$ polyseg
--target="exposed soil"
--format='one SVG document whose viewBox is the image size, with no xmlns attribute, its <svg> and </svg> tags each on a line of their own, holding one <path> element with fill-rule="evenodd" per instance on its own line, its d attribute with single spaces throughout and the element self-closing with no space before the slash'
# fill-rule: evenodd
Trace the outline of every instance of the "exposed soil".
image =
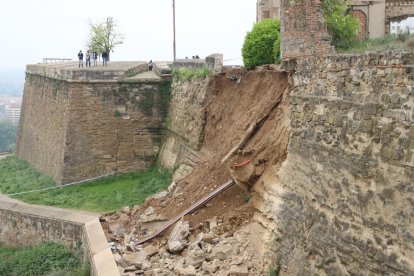
<svg viewBox="0 0 414 276">
<path fill-rule="evenodd" d="M 203 141 L 199 155 L 201 160 L 192 173 L 177 183 L 175 195 L 167 199 L 147 201 L 144 207 L 153 206 L 157 212 L 168 218 L 172 218 L 227 181 L 231 178 L 228 167 L 231 163 L 231 159 L 222 164 L 221 160 L 240 140 L 250 124 L 267 115 L 268 117 L 243 149 L 254 149 L 254 153 L 248 157 L 254 161 L 262 160 L 265 166 L 275 164 L 286 159 L 289 130 L 289 125 L 286 121 L 286 107 L 288 103 L 288 93 L 284 93 L 288 87 L 287 73 L 278 72 L 273 66 L 249 71 L 242 69 L 231 69 L 216 75 L 212 79 L 210 85 L 211 89 L 206 106 L 206 122 Z M 211 201 L 207 205 L 185 219 L 189 221 L 191 226 L 195 228 L 206 220 L 215 216 L 221 217 L 224 221 L 237 217 L 241 224 L 248 222 L 253 213 L 253 207 L 248 201 L 251 195 L 246 195 L 242 189 L 235 185 Z M 233 75 L 241 79 L 240 83 L 230 80 Z"/>
<path fill-rule="evenodd" d="M 252 219 L 255 210 L 251 198 L 255 197 L 255 203 L 267 197 L 265 195 L 255 196 L 254 184 L 264 172 L 273 172 L 286 159 L 290 130 L 289 84 L 287 73 L 281 72 L 275 65 L 250 71 L 242 69 L 228 69 L 211 77 L 205 107 L 206 119 L 204 129 L 204 135 L 199 152 L 200 161 L 191 173 L 181 180 L 177 181 L 174 188 L 170 193 L 150 198 L 141 206 L 135 206 L 132 210 L 128 207 L 123 209 L 121 213 L 109 214 L 102 218 L 103 226 L 109 241 L 114 241 L 112 250 L 122 275 L 266 275 L 268 261 L 262 258 L 263 249 L 262 238 L 265 229 Z M 183 237 L 181 250 L 172 249 L 170 239 L 178 233 L 171 228 L 143 246 L 137 246 L 136 241 L 142 239 L 147 233 L 142 228 L 143 217 L 154 216 L 156 224 L 157 218 L 171 219 L 231 179 L 230 169 L 234 164 L 249 160 L 254 172 L 247 182 L 251 186 L 248 193 L 235 184 L 192 214 L 186 216 L 184 220 L 189 222 L 189 231 Z M 243 155 L 236 154 L 221 162 L 236 146 L 243 151 Z M 159 229 L 164 222 L 154 228 Z M 181 227 L 183 223 L 179 223 L 175 226 Z"/>
</svg>

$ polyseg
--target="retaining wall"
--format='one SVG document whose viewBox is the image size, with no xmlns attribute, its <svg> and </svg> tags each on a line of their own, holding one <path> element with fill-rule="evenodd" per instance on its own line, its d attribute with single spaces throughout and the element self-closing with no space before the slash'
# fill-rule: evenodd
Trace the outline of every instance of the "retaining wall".
<svg viewBox="0 0 414 276">
<path fill-rule="evenodd" d="M 30 205 L 3 197 L 0 197 L 0 244 L 11 246 L 35 246 L 45 242 L 51 241 L 64 244 L 70 248 L 74 248 L 81 242 L 85 256 L 91 265 L 93 275 L 106 275 L 110 276 L 115 275 L 120 275 L 100 223 L 98 214 L 87 213 L 42 206 Z"/>
<path fill-rule="evenodd" d="M 187 81 L 175 82 L 172 91 L 172 96 L 167 123 L 167 131 L 160 154 L 159 160 L 162 165 L 172 169 L 175 165 L 184 164 L 194 166 L 198 160 L 197 154 L 203 138 L 203 131 L 205 123 L 205 102 L 208 91 L 209 79 L 197 81 L 194 80 L 190 82 Z"/>
<path fill-rule="evenodd" d="M 293 87 L 291 93 L 291 125 L 292 129 L 288 157 L 278 174 L 280 184 L 268 198 L 274 207 L 266 214 L 276 220 L 275 259 L 283 275 L 409 275 L 414 274 L 414 95 L 413 87 L 414 81 L 413 53 L 409 52 L 397 52 L 369 53 L 362 55 L 339 55 L 316 59 L 300 59 L 291 61 Z M 285 62 L 285 69 L 290 65 Z"/>
</svg>

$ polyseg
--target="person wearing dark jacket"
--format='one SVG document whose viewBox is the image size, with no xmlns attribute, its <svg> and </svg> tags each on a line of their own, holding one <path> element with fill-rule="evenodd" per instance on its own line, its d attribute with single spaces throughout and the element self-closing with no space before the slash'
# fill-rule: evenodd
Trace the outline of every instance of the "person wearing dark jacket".
<svg viewBox="0 0 414 276">
<path fill-rule="evenodd" d="M 153 62 L 151 59 L 148 63 L 148 70 L 151 71 L 152 71 L 153 66 Z"/>
<path fill-rule="evenodd" d="M 104 50 L 102 53 L 103 66 L 107 65 L 108 53 Z"/>
<path fill-rule="evenodd" d="M 79 68 L 82 67 L 83 67 L 83 54 L 81 49 L 78 54 L 79 64 Z"/>
</svg>

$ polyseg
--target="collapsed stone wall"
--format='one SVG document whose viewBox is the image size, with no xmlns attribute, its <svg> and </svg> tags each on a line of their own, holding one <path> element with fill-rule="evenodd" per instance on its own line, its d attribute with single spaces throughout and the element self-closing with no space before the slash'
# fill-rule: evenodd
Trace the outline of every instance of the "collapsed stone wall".
<svg viewBox="0 0 414 276">
<path fill-rule="evenodd" d="M 410 275 L 414 273 L 414 157 L 414 77 L 413 54 L 408 52 L 386 52 L 361 55 L 340 55 L 310 60 L 305 58 L 297 60 L 295 66 L 296 71 L 292 73 L 293 87 L 291 91 L 291 136 L 288 156 L 278 174 L 279 182 L 274 190 L 272 203 L 275 207 L 267 209 L 267 217 L 273 217 L 277 224 L 274 258 L 283 275 L 385 275 Z"/>
<path fill-rule="evenodd" d="M 67 183 L 116 172 L 135 171 L 147 168 L 151 165 L 157 156 L 163 133 L 163 126 L 167 114 L 170 97 L 170 82 L 162 80 L 108 81 L 97 80 L 81 81 L 73 81 L 40 75 L 28 72 L 26 79 L 22 116 L 20 123 L 17 144 L 17 155 L 21 158 L 26 160 L 59 183 Z"/>
</svg>

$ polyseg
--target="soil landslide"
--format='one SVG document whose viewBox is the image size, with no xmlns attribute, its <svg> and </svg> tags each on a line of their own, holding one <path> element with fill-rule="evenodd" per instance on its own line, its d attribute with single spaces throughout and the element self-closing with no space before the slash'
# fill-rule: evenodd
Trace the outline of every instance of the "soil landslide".
<svg viewBox="0 0 414 276">
<path fill-rule="evenodd" d="M 238 231 L 237 237 L 243 236 L 243 241 L 248 243 L 243 250 L 235 250 L 227 260 L 220 260 L 223 264 L 217 266 L 213 271 L 231 274 L 228 269 L 247 269 L 249 275 L 266 275 L 265 266 L 261 262 L 260 227 L 253 222 L 254 207 L 251 198 L 255 197 L 254 184 L 267 169 L 276 169 L 286 159 L 290 128 L 289 85 L 287 73 L 281 72 L 277 66 L 266 66 L 254 70 L 236 69 L 228 69 L 209 77 L 206 98 L 203 108 L 205 115 L 205 122 L 198 154 L 199 162 L 187 176 L 173 183 L 168 192 L 148 199 L 142 206 L 136 206 L 131 210 L 125 210 L 120 214 L 109 214 L 102 219 L 108 240 L 124 245 L 117 248 L 119 255 L 123 257 L 128 250 L 126 245 L 142 238 L 148 233 L 142 226 L 142 217 L 153 215 L 163 222 L 174 217 L 223 184 L 231 178 L 229 168 L 238 162 L 250 160 L 255 172 L 249 184 L 250 188 L 248 194 L 236 184 L 190 215 L 185 216 L 183 221 L 188 221 L 190 229 L 189 241 L 201 233 L 205 235 L 213 234 L 216 238 L 213 246 L 232 236 Z M 151 244 L 158 249 L 157 257 L 146 258 L 153 266 L 141 271 L 155 272 L 159 275 L 168 275 L 167 265 L 161 261 L 166 258 L 161 252 L 171 253 L 166 240 L 171 231 L 172 226 L 168 231 L 144 245 Z M 181 273 L 177 267 L 187 269 L 190 247 L 176 256 L 170 270 L 177 274 Z M 201 265 L 193 265 L 199 275 L 210 275 L 211 271 Z M 202 262 L 207 262 L 206 267 L 218 258 L 206 257 Z M 233 260 L 244 256 L 243 267 Z M 116 233 L 120 223 L 124 226 L 124 231 Z M 238 275 L 244 275 L 241 271 L 232 271 Z M 205 246 L 199 246 L 207 253 Z M 252 258 L 246 257 L 248 251 Z M 183 262 L 179 257 L 188 259 Z M 123 215 L 124 222 L 119 222 Z M 139 249 L 128 248 L 134 251 Z"/>
</svg>

